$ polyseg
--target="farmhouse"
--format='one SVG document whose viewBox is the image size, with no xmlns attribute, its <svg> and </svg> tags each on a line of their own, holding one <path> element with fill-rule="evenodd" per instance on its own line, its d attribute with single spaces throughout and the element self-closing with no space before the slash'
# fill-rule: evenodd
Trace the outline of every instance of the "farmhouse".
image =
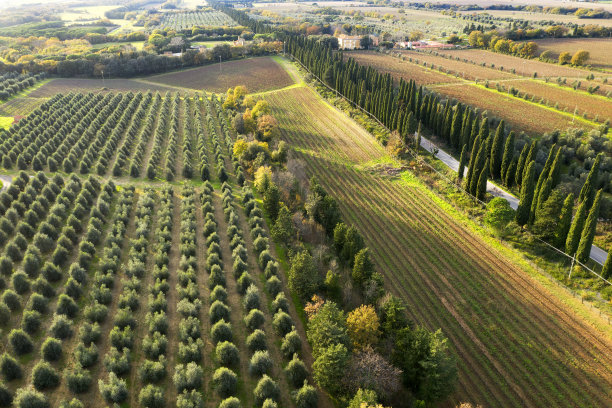
<svg viewBox="0 0 612 408">
<path fill-rule="evenodd" d="M 362 48 L 361 45 L 361 37 L 359 36 L 348 36 L 343 34 L 338 36 L 338 43 L 339 49 L 358 49 Z"/>
</svg>

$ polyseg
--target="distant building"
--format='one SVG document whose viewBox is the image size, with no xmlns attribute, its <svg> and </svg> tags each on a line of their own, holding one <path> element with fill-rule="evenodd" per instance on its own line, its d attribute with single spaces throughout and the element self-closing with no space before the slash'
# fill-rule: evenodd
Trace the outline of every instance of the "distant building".
<svg viewBox="0 0 612 408">
<path fill-rule="evenodd" d="M 236 46 L 243 46 L 245 45 L 245 41 L 244 38 L 238 37 L 239 38 L 235 41 L 233 41 L 233 45 Z"/>
<path fill-rule="evenodd" d="M 348 36 L 343 34 L 338 36 L 338 43 L 339 49 L 344 49 L 348 50 L 357 49 L 363 48 L 361 46 L 361 37 L 359 36 Z"/>
<path fill-rule="evenodd" d="M 379 44 L 379 36 L 371 34 L 369 35 L 370 41 L 371 46 L 373 46 L 377 47 Z"/>
<path fill-rule="evenodd" d="M 434 41 L 424 40 L 426 41 L 416 41 L 408 42 L 406 46 L 401 48 L 418 49 L 451 49 L 456 47 L 452 44 L 447 44 Z"/>
</svg>

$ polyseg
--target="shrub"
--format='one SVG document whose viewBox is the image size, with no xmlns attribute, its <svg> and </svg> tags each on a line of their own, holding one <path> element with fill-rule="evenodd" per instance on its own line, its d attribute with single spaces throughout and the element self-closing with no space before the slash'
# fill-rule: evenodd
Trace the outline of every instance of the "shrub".
<svg viewBox="0 0 612 408">
<path fill-rule="evenodd" d="M 273 400 L 271 399 L 267 399 L 263 401 L 262 408 L 278 408 L 278 404 Z"/>
<path fill-rule="evenodd" d="M 32 310 L 24 310 L 21 326 L 24 331 L 31 335 L 36 333 L 40 327 L 41 321 L 41 315 L 39 312 Z"/>
<path fill-rule="evenodd" d="M 270 295 L 276 297 L 282 290 L 282 284 L 278 277 L 274 276 L 272 276 L 267 280 L 266 284 L 266 288 Z"/>
<path fill-rule="evenodd" d="M 211 323 L 215 323 L 221 320 L 229 321 L 230 311 L 229 307 L 220 301 L 217 300 L 212 303 L 209 309 L 209 315 Z"/>
<path fill-rule="evenodd" d="M 124 348 L 121 352 L 115 347 L 111 347 L 109 352 L 104 356 L 104 365 L 107 371 L 116 373 L 117 375 L 121 375 L 127 373 L 130 368 L 130 348 Z"/>
<path fill-rule="evenodd" d="M 75 398 L 71 399 L 73 400 L 68 401 L 64 401 L 60 402 L 59 408 L 84 408 L 84 407 L 83 403 L 79 400 Z"/>
<path fill-rule="evenodd" d="M 234 262 L 233 265 L 233 273 L 236 278 L 242 275 L 243 273 L 248 271 L 248 266 L 241 258 L 237 257 Z"/>
<path fill-rule="evenodd" d="M 179 360 L 186 362 L 199 362 L 202 358 L 202 349 L 204 348 L 204 344 L 201 338 L 194 339 L 190 337 L 187 342 L 183 342 L 179 343 L 178 356 Z"/>
<path fill-rule="evenodd" d="M 65 294 L 60 294 L 58 299 L 57 312 L 59 314 L 65 315 L 71 318 L 75 317 L 79 310 L 79 306 L 76 303 L 73 298 Z"/>
<path fill-rule="evenodd" d="M 307 384 L 305 381 L 304 384 L 297 392 L 294 397 L 297 408 L 316 408 L 318 403 L 318 395 L 316 389 L 312 386 Z"/>
<path fill-rule="evenodd" d="M 34 346 L 30 337 L 27 333 L 20 329 L 13 329 L 9 335 L 9 342 L 13 350 L 17 355 L 21 355 L 29 353 L 32 351 Z"/>
<path fill-rule="evenodd" d="M 21 305 L 20 302 L 20 296 L 12 290 L 10 289 L 6 289 L 3 294 L 2 297 L 2 301 L 11 311 L 15 311 L 19 309 Z"/>
<path fill-rule="evenodd" d="M 227 292 L 225 288 L 222 286 L 218 285 L 214 287 L 215 288 L 211 291 L 210 298 L 210 302 L 212 303 L 216 301 L 226 302 L 227 298 Z"/>
<path fill-rule="evenodd" d="M 280 394 L 280 390 L 278 386 L 275 381 L 268 376 L 264 374 L 257 384 L 254 390 L 255 401 L 257 405 L 262 405 L 266 399 L 278 400 Z"/>
<path fill-rule="evenodd" d="M 249 373 L 254 376 L 260 376 L 269 372 L 272 366 L 272 360 L 269 355 L 268 351 L 256 351 L 252 356 L 250 360 L 249 367 Z"/>
<path fill-rule="evenodd" d="M 50 282 L 55 282 L 59 281 L 62 277 L 61 271 L 60 270 L 55 264 L 48 262 L 46 262 L 43 266 L 41 272 L 44 277 Z"/>
<path fill-rule="evenodd" d="M 195 363 L 191 362 L 187 364 L 177 364 L 175 367 L 175 373 L 173 377 L 173 380 L 178 392 L 183 392 L 183 390 L 187 390 L 196 389 L 200 388 L 202 384 L 203 372 L 202 368 Z"/>
<path fill-rule="evenodd" d="M 76 359 L 82 367 L 86 368 L 90 367 L 97 362 L 98 358 L 98 347 L 93 343 L 86 347 L 83 343 L 79 343 L 75 349 L 74 354 Z"/>
<path fill-rule="evenodd" d="M 101 335 L 101 330 L 99 324 L 96 322 L 92 323 L 86 322 L 81 325 L 79 329 L 79 338 L 83 344 L 87 345 L 97 341 Z"/>
<path fill-rule="evenodd" d="M 139 394 L 139 403 L 142 407 L 151 408 L 163 408 L 165 405 L 163 388 L 149 384 L 142 388 Z"/>
<path fill-rule="evenodd" d="M 144 383 L 152 383 L 162 380 L 166 375 L 166 361 L 165 356 L 161 355 L 157 361 L 146 359 L 139 368 L 139 375 L 141 379 Z"/>
<path fill-rule="evenodd" d="M 232 343 L 228 341 L 224 341 L 217 344 L 216 349 L 216 356 L 218 360 L 220 365 L 225 366 L 232 366 L 238 363 L 239 359 L 239 352 L 237 347 Z"/>
<path fill-rule="evenodd" d="M 48 408 L 49 404 L 46 399 L 45 395 L 40 392 L 33 389 L 34 388 L 28 387 L 30 388 L 21 388 L 16 391 L 15 396 L 13 402 L 13 407 L 18 408 Z"/>
<path fill-rule="evenodd" d="M 7 305 L 3 302 L 0 302 L 0 325 L 5 325 L 9 320 L 11 316 L 11 312 Z"/>
<path fill-rule="evenodd" d="M 269 263 L 273 261 L 273 257 L 272 256 L 268 250 L 264 250 L 259 256 L 258 258 L 258 262 L 261 268 L 265 270 L 265 269 Z"/>
<path fill-rule="evenodd" d="M 32 290 L 37 293 L 31 294 L 29 303 L 32 303 L 32 296 L 37 295 L 41 297 L 45 302 L 45 310 L 46 308 L 46 298 L 51 298 L 55 296 L 55 290 L 47 280 L 43 276 L 39 276 L 32 285 Z"/>
<path fill-rule="evenodd" d="M 12 276 L 12 281 L 13 287 L 18 294 L 22 294 L 30 290 L 30 283 L 28 277 L 25 273 L 21 271 L 16 271 Z"/>
<path fill-rule="evenodd" d="M 243 299 L 243 304 L 246 310 L 249 311 L 253 309 L 256 309 L 260 307 L 260 300 L 259 291 L 257 287 L 252 283 L 247 289 L 245 295 Z"/>
<path fill-rule="evenodd" d="M 246 340 L 246 344 L 248 348 L 252 353 L 258 350 L 267 350 L 266 336 L 264 332 L 260 329 L 256 329 L 248 336 Z"/>
<path fill-rule="evenodd" d="M 239 399 L 235 397 L 229 397 L 225 399 L 219 404 L 219 408 L 241 408 L 241 404 Z"/>
<path fill-rule="evenodd" d="M 72 335 L 72 323 L 65 315 L 55 314 L 53 319 L 49 330 L 53 337 L 60 339 L 66 339 Z"/>
<path fill-rule="evenodd" d="M 21 367 L 17 361 L 10 355 L 5 352 L 0 358 L 0 371 L 6 381 L 10 381 L 22 378 L 23 374 Z"/>
<path fill-rule="evenodd" d="M 60 381 L 60 377 L 56 371 L 47 361 L 42 361 L 35 365 L 32 371 L 32 382 L 35 388 L 40 391 L 48 389 L 57 387 Z"/>
<path fill-rule="evenodd" d="M 212 339 L 215 344 L 224 341 L 232 341 L 232 333 L 231 324 L 224 321 L 225 320 L 220 320 L 212 326 L 211 331 L 211 335 Z"/>
<path fill-rule="evenodd" d="M 176 403 L 176 408 L 204 408 L 204 401 L 201 395 L 198 391 L 194 390 L 189 391 L 184 391 L 178 395 Z"/>
<path fill-rule="evenodd" d="M 248 329 L 252 331 L 260 328 L 263 324 L 265 319 L 263 314 L 260 310 L 256 309 L 252 309 L 244 318 L 244 322 Z"/>
<path fill-rule="evenodd" d="M 101 394 L 106 401 L 110 403 L 121 403 L 127 398 L 128 394 L 127 385 L 125 380 L 118 378 L 115 373 L 111 372 L 106 382 L 100 379 L 98 382 L 99 389 Z"/>
<path fill-rule="evenodd" d="M 220 266 L 219 265 L 215 265 L 211 268 L 210 272 L 209 281 L 209 287 L 214 287 L 219 285 L 220 286 L 225 287 L 226 283 L 226 279 L 224 274 Z"/>
<path fill-rule="evenodd" d="M 69 368 L 64 371 L 64 378 L 68 387 L 70 391 L 76 394 L 87 392 L 90 389 L 92 380 L 90 372 L 79 365 L 73 368 Z"/>
<path fill-rule="evenodd" d="M 301 351 L 302 343 L 301 339 L 298 333 L 295 329 L 295 327 L 293 327 L 292 331 L 287 334 L 282 341 L 281 347 L 281 351 L 285 357 L 289 358 L 291 356 Z"/>
<path fill-rule="evenodd" d="M 213 386 L 216 391 L 222 398 L 230 396 L 236 392 L 237 384 L 237 377 L 235 373 L 231 370 L 225 367 L 219 367 L 215 372 L 212 380 Z"/>
<path fill-rule="evenodd" d="M 1 383 L 0 384 L 0 407 L 7 407 L 7 408 L 11 406 L 13 401 L 13 396 L 11 392 L 5 384 Z"/>
<path fill-rule="evenodd" d="M 282 311 L 277 311 L 273 319 L 273 326 L 277 332 L 280 336 L 284 336 L 292 330 L 293 326 L 293 322 L 290 316 L 286 312 Z"/>
<path fill-rule="evenodd" d="M 300 386 L 308 376 L 308 372 L 306 366 L 303 361 L 299 359 L 297 354 L 294 354 L 292 359 L 287 365 L 285 369 L 286 374 L 289 382 L 296 388 Z"/>
<path fill-rule="evenodd" d="M 253 284 L 253 280 L 249 273 L 248 272 L 244 272 L 240 277 L 237 282 L 237 288 L 240 294 L 243 296 L 250 285 Z"/>
</svg>

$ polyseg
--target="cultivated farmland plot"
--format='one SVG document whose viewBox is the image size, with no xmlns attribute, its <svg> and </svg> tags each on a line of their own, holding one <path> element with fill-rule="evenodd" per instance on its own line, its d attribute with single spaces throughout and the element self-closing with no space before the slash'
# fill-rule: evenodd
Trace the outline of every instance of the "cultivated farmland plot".
<svg viewBox="0 0 612 408">
<path fill-rule="evenodd" d="M 261 57 L 242 60 L 225 62 L 221 65 L 213 64 L 183 71 L 152 76 L 147 78 L 147 83 L 155 83 L 161 86 L 177 86 L 199 90 L 204 90 L 212 92 L 223 92 L 238 83 L 245 86 L 250 93 L 265 91 L 281 88 L 292 84 L 293 82 L 285 70 L 271 57 Z"/>
<path fill-rule="evenodd" d="M 280 124 L 283 138 L 299 151 L 310 175 L 314 175 L 339 200 L 344 219 L 356 225 L 373 252 L 378 269 L 384 274 L 390 290 L 408 302 L 411 318 L 430 328 L 442 327 L 460 358 L 459 388 L 447 406 L 466 400 L 489 406 L 567 406 L 606 406 L 612 397 L 612 359 L 607 351 L 610 346 L 608 338 L 567 310 L 567 306 L 530 277 L 503 253 L 495 249 L 452 216 L 427 189 L 407 172 L 395 179 L 370 173 L 368 164 L 391 161 L 372 139 L 365 139 L 354 123 L 327 106 L 309 88 L 296 88 L 266 95 Z"/>
<path fill-rule="evenodd" d="M 161 22 L 161 27 L 168 28 L 178 31 L 189 29 L 193 27 L 221 27 L 236 26 L 237 24 L 233 19 L 224 13 L 212 10 L 213 11 L 203 11 L 181 12 L 176 13 L 172 12 L 164 13 Z"/>
<path fill-rule="evenodd" d="M 495 83 L 499 83 L 508 88 L 516 84 L 531 83 L 531 80 L 522 79 L 522 77 L 490 68 L 427 54 L 414 52 L 404 55 L 404 61 L 390 55 L 372 52 L 350 52 L 347 56 L 355 57 L 356 61 L 389 72 L 395 79 L 404 78 L 412 78 L 420 85 L 427 85 L 442 95 L 487 112 L 493 116 L 504 119 L 515 129 L 537 137 L 556 129 L 564 130 L 571 127 L 594 128 L 596 124 L 579 120 L 573 117 L 574 108 L 566 106 L 567 98 L 549 91 L 551 97 L 548 104 L 552 108 L 557 100 L 552 97 L 559 97 L 558 111 L 538 104 L 540 98 L 534 98 L 534 103 L 505 93 L 495 91 Z M 586 116 L 592 120 L 598 115 L 598 119 L 603 122 L 606 111 L 596 108 L 609 105 L 600 97 L 581 94 L 576 95 L 591 101 L 593 108 L 588 110 L 591 114 Z M 483 81 L 478 84 L 461 78 L 474 80 L 485 77 L 490 78 L 489 90 L 483 88 Z M 427 62 L 427 67 L 410 62 L 409 58 Z M 442 67 L 449 74 L 443 74 L 437 70 Z M 532 86 L 546 86 L 537 81 Z M 567 92 L 574 92 L 569 87 Z M 579 110 L 580 116 L 585 111 Z M 430 69 L 433 63 L 435 70 Z M 567 114 L 562 110 L 567 108 Z M 492 78 L 499 78 L 495 82 Z"/>
<path fill-rule="evenodd" d="M 211 184 L 138 188 L 125 182 L 118 188 L 113 181 L 101 182 L 94 176 L 47 177 L 40 171 L 32 178 L 22 171 L 5 193 L 0 193 L 0 264 L 2 279 L 0 310 L 3 323 L 0 345 L 0 371 L 9 390 L 57 406 L 64 398 L 76 396 L 89 408 L 117 403 L 132 406 L 164 406 L 233 403 L 238 399 L 244 406 L 261 405 L 266 398 L 286 407 L 294 406 L 290 393 L 303 385 L 304 376 L 285 376 L 284 369 L 313 363 L 302 327 L 270 244 L 262 212 L 248 189 L 240 190 L 233 182 L 233 163 L 226 158 L 234 140 L 218 100 L 149 94 L 59 95 L 46 102 L 40 111 L 63 105 L 63 112 L 73 112 L 75 128 L 80 129 L 79 118 L 84 113 L 96 127 L 80 130 L 119 143 L 111 150 L 119 153 L 103 166 L 108 169 L 125 151 L 132 162 L 140 150 L 140 161 L 156 156 L 159 168 L 184 170 L 189 162 L 213 163 L 217 170 L 208 174 L 218 187 Z M 56 127 L 35 113 L 10 132 L 12 143 L 52 150 L 72 136 L 57 125 L 58 138 L 38 145 L 41 135 L 21 139 L 19 130 L 27 128 L 36 133 L 39 124 Z M 110 144 L 80 138 L 69 145 L 86 144 L 82 156 L 69 148 L 67 155 L 76 154 L 78 166 L 99 165 Z"/>
</svg>

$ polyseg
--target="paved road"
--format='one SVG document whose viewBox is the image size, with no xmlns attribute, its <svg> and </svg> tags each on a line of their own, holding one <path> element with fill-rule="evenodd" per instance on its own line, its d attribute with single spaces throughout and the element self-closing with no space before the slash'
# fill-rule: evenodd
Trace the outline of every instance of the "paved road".
<svg viewBox="0 0 612 408">
<path fill-rule="evenodd" d="M 421 136 L 421 147 L 430 152 L 437 148 L 438 150 L 436 157 L 454 171 L 457 172 L 459 167 L 459 162 L 449 154 L 438 148 L 429 140 Z M 518 209 L 519 199 L 513 195 L 505 191 L 493 183 L 489 181 L 487 183 L 487 192 L 488 192 L 495 196 L 504 198 L 509 202 L 511 207 L 515 210 Z M 590 258 L 603 266 L 608 254 L 602 249 L 592 244 L 590 255 Z"/>
</svg>

